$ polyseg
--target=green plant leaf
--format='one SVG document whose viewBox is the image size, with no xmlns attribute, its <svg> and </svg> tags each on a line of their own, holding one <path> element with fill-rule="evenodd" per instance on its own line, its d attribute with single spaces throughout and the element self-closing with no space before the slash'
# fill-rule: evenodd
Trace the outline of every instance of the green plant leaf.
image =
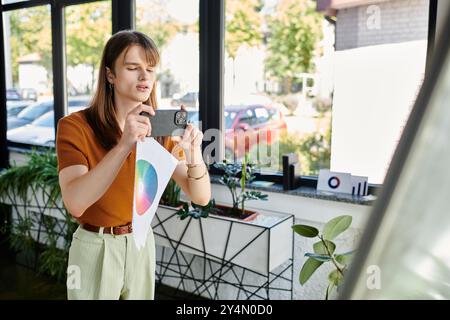
<svg viewBox="0 0 450 320">
<path fill-rule="evenodd" d="M 337 262 L 343 265 L 345 265 L 349 263 L 352 257 L 352 255 L 355 251 L 355 250 L 344 253 L 336 255 L 335 258 Z"/>
<path fill-rule="evenodd" d="M 348 256 L 340 255 L 336 255 L 335 258 L 338 263 L 342 265 L 346 265 L 348 262 L 349 258 Z"/>
<path fill-rule="evenodd" d="M 315 260 L 322 262 L 326 262 L 331 260 L 331 257 L 327 255 L 323 255 L 310 253 L 307 253 L 304 255 Z"/>
<path fill-rule="evenodd" d="M 328 277 L 329 281 L 335 286 L 337 287 L 338 286 L 342 283 L 343 279 L 343 275 L 336 269 L 331 272 L 330 273 Z"/>
<path fill-rule="evenodd" d="M 318 229 L 311 226 L 306 225 L 302 225 L 298 224 L 300 225 L 293 225 L 292 227 L 295 232 L 300 235 L 304 237 L 312 238 L 316 237 L 319 233 Z"/>
<path fill-rule="evenodd" d="M 327 240 L 332 240 L 347 229 L 351 224 L 352 220 L 352 217 L 348 215 L 342 215 L 344 216 L 339 216 L 327 222 L 323 230 L 323 238 Z"/>
<path fill-rule="evenodd" d="M 328 255 L 328 252 L 325 246 L 324 242 L 325 242 L 327 247 L 331 254 L 333 254 L 335 250 L 336 246 L 334 242 L 327 240 L 323 240 L 325 241 L 320 241 L 314 244 L 313 247 L 315 253 L 317 254 Z"/>
<path fill-rule="evenodd" d="M 304 264 L 300 272 L 299 279 L 301 285 L 304 285 L 309 279 L 312 275 L 312 274 L 324 263 L 310 258 L 308 258 Z"/>
<path fill-rule="evenodd" d="M 177 211 L 176 213 L 181 220 L 183 220 L 190 216 L 191 217 L 195 219 L 203 218 L 207 218 L 209 216 L 209 212 L 212 212 L 215 205 L 215 200 L 213 199 L 208 202 L 208 204 L 204 206 L 198 205 L 192 202 L 192 205 L 193 209 L 191 210 L 188 204 L 189 203 L 184 203 L 182 208 Z"/>
<path fill-rule="evenodd" d="M 266 194 L 262 194 L 261 192 L 251 190 L 253 191 L 246 191 L 241 193 L 243 194 L 239 195 L 242 197 L 242 201 L 251 200 L 267 200 L 268 195 Z"/>
</svg>

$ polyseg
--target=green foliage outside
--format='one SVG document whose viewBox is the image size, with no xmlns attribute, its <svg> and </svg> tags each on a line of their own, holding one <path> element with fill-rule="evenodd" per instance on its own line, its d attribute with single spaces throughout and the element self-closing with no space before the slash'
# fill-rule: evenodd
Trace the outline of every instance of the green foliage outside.
<svg viewBox="0 0 450 320">
<path fill-rule="evenodd" d="M 269 78 L 275 79 L 284 84 L 284 93 L 290 93 L 293 81 L 299 73 L 306 72 L 310 73 L 314 71 L 313 57 L 318 43 L 322 37 L 322 18 L 320 13 L 316 12 L 316 5 L 315 1 L 309 0 L 280 0 L 275 15 L 268 17 L 268 28 L 270 34 L 268 38 L 268 56 L 266 60 L 266 68 Z"/>
<path fill-rule="evenodd" d="M 9 19 L 10 31 L 10 43 L 13 84 L 18 84 L 19 62 L 19 58 L 35 53 L 39 54 L 41 59 L 40 64 L 48 71 L 49 83 L 51 83 L 52 78 L 52 54 L 50 6 L 40 6 L 32 8 L 12 11 L 5 14 L 4 19 Z"/>
<path fill-rule="evenodd" d="M 136 17 L 137 29 L 151 37 L 155 42 L 159 49 L 162 50 L 173 38 L 176 34 L 184 29 L 184 26 L 169 15 L 167 11 L 167 1 L 163 0 L 150 0 L 152 1 L 147 1 L 137 4 Z"/>
<path fill-rule="evenodd" d="M 249 47 L 257 46 L 262 44 L 262 35 L 260 30 L 262 22 L 262 18 L 260 12 L 262 8 L 262 2 L 257 0 L 228 0 L 225 5 L 226 7 L 225 17 L 226 21 L 225 49 L 229 56 L 233 59 L 235 59 L 238 51 L 242 45 L 246 45 Z"/>
<path fill-rule="evenodd" d="M 331 155 L 331 126 L 328 126 L 325 134 L 317 133 L 306 134 L 302 136 L 287 132 L 280 134 L 278 141 L 278 149 L 269 145 L 261 143 L 252 147 L 249 153 L 249 160 L 266 170 L 282 171 L 282 155 L 295 152 L 298 156 L 300 164 L 301 175 L 318 175 L 320 169 L 329 168 Z"/>
<path fill-rule="evenodd" d="M 81 64 L 91 65 L 94 74 L 98 67 L 104 45 L 111 34 L 111 6 L 109 2 L 101 1 L 87 4 L 70 6 L 65 8 L 67 66 L 74 66 Z M 41 61 L 39 62 L 48 72 L 47 86 L 52 89 L 52 72 L 51 23 L 49 6 L 38 6 L 35 7 L 8 12 L 10 27 L 10 42 L 13 80 L 14 86 L 18 85 L 19 59 L 24 56 L 35 53 L 39 54 Z M 93 82 L 90 89 L 92 90 Z"/>
<path fill-rule="evenodd" d="M 92 80 L 89 94 L 94 86 L 95 76 L 98 69 L 104 45 L 112 33 L 111 16 L 111 3 L 102 1 L 81 5 L 68 6 L 65 10 L 67 36 L 66 34 L 67 65 L 73 67 L 82 64 L 90 65 L 92 72 Z"/>
</svg>

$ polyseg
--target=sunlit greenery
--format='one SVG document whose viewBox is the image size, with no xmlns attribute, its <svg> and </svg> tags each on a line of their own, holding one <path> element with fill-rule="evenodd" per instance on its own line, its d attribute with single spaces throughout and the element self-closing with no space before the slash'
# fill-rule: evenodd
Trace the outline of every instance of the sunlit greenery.
<svg viewBox="0 0 450 320">
<path fill-rule="evenodd" d="M 85 64 L 90 66 L 92 71 L 92 82 L 90 88 L 91 91 L 94 85 L 95 73 L 99 66 L 102 51 L 105 44 L 112 32 L 111 15 L 111 6 L 109 2 L 94 2 L 88 4 L 69 6 L 65 9 L 66 29 L 66 39 L 67 61 L 67 66 L 76 66 L 80 64 Z"/>
<path fill-rule="evenodd" d="M 100 1 L 87 4 L 68 6 L 65 10 L 67 66 L 75 66 L 83 63 L 91 66 L 93 74 L 98 67 L 104 45 L 111 34 L 111 6 L 109 1 Z M 9 18 L 10 32 L 9 40 L 11 55 L 13 84 L 17 87 L 20 59 L 31 54 L 36 54 L 40 64 L 48 71 L 47 87 L 52 89 L 52 43 L 50 6 L 38 6 L 25 9 L 11 11 L 6 14 Z"/>
<path fill-rule="evenodd" d="M 268 39 L 268 56 L 266 62 L 266 68 L 268 72 L 268 76 L 273 78 L 284 84 L 283 88 L 285 93 L 290 93 L 293 79 L 300 73 L 305 72 L 314 72 L 314 66 L 312 61 L 318 42 L 322 38 L 321 18 L 320 14 L 316 12 L 316 5 L 314 1 L 310 0 L 280 0 L 275 15 L 268 17 L 268 27 L 270 31 L 270 35 Z"/>
<path fill-rule="evenodd" d="M 48 71 L 49 83 L 51 83 L 52 71 L 52 56 L 51 52 L 52 48 L 50 10 L 50 6 L 39 6 L 26 9 L 16 10 L 7 13 L 5 18 L 9 17 L 10 31 L 10 43 L 13 82 L 18 84 L 19 62 L 20 58 L 28 55 L 38 53 L 40 60 L 40 64 Z"/>
</svg>

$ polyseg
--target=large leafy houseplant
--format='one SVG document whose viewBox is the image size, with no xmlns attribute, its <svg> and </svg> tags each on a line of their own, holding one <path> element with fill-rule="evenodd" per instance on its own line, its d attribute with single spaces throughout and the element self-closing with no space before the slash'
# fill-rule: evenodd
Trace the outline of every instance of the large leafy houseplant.
<svg viewBox="0 0 450 320">
<path fill-rule="evenodd" d="M 313 252 L 304 254 L 307 258 L 301 269 L 299 277 L 300 284 L 304 285 L 321 265 L 325 263 L 331 263 L 334 267 L 328 276 L 328 286 L 325 295 L 325 299 L 328 299 L 330 294 L 334 288 L 338 289 L 342 283 L 350 261 L 353 251 L 342 253 L 336 253 L 336 245 L 332 240 L 349 228 L 352 221 L 352 217 L 348 215 L 343 215 L 332 219 L 326 223 L 321 232 L 313 226 L 297 224 L 292 226 L 294 231 L 301 236 L 308 238 L 318 238 L 318 242 L 314 243 L 313 248 Z"/>
<path fill-rule="evenodd" d="M 213 164 L 215 167 L 223 171 L 223 175 L 219 180 L 219 182 L 227 187 L 232 197 L 232 207 L 230 208 L 221 207 L 222 211 L 221 214 L 239 218 L 246 218 L 253 213 L 245 211 L 245 202 L 251 200 L 267 200 L 268 195 L 254 190 L 246 190 L 246 184 L 251 182 L 255 179 L 254 170 L 254 164 L 248 161 L 248 154 L 246 154 L 242 162 L 243 163 L 231 163 L 226 160 L 222 162 Z M 238 186 L 240 186 L 240 190 L 238 193 Z"/>
<path fill-rule="evenodd" d="M 219 182 L 227 187 L 231 194 L 232 198 L 232 207 L 225 206 L 216 204 L 214 199 L 210 200 L 207 205 L 201 206 L 194 203 L 189 204 L 185 203 L 177 212 L 177 214 L 182 220 L 190 216 L 196 219 L 201 218 L 207 218 L 209 214 L 213 214 L 232 217 L 245 220 L 250 219 L 253 215 L 254 217 L 256 212 L 245 210 L 245 202 L 251 200 L 267 200 L 268 195 L 262 193 L 258 191 L 250 190 L 246 190 L 246 184 L 251 182 L 255 179 L 254 172 L 254 165 L 248 161 L 248 154 L 246 154 L 242 163 L 232 163 L 225 160 L 219 163 L 214 163 L 213 166 L 223 171 L 223 175 L 219 180 Z M 240 192 L 238 192 L 238 185 L 240 188 Z"/>
<path fill-rule="evenodd" d="M 36 254 L 40 251 L 37 264 L 33 263 L 33 267 L 37 267 L 38 271 L 47 273 L 62 281 L 65 277 L 67 265 L 68 253 L 72 235 L 77 226 L 76 222 L 60 203 L 61 195 L 57 170 L 57 160 L 54 149 L 33 149 L 29 155 L 28 161 L 23 165 L 13 165 L 0 173 L 0 201 L 7 203 L 16 208 L 16 212 L 23 211 L 23 215 L 19 214 L 2 231 L 7 233 L 10 246 L 16 252 L 32 251 Z M 47 209 L 58 209 L 65 219 L 59 223 L 59 233 L 56 229 L 56 218 L 42 214 Z M 43 246 L 35 241 L 32 235 L 33 231 L 41 235 L 45 233 L 45 242 Z M 57 246 L 58 240 L 61 236 L 63 240 L 62 250 Z M 33 208 L 33 210 L 19 210 L 19 208 Z M 39 212 L 33 214 L 29 213 L 34 210 Z M 31 203 L 38 203 L 37 207 Z"/>
</svg>

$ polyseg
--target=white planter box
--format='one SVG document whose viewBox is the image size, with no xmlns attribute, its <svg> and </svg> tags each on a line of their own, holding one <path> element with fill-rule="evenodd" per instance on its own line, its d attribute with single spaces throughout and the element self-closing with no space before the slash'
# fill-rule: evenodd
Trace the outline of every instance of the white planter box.
<svg viewBox="0 0 450 320">
<path fill-rule="evenodd" d="M 0 199 L 1 203 L 12 206 L 11 218 L 15 221 L 29 217 L 33 217 L 30 234 L 33 239 L 39 243 L 43 244 L 47 244 L 47 235 L 45 231 L 45 227 L 39 223 L 41 213 L 46 216 L 50 216 L 60 221 L 60 223 L 65 229 L 65 218 L 63 211 L 65 210 L 61 199 L 56 200 L 56 206 L 49 207 L 49 202 L 48 195 L 43 192 L 43 190 L 39 189 L 33 192 L 32 188 L 28 188 L 27 195 L 27 200 L 26 204 L 18 195 L 13 198 L 7 197 Z M 64 247 L 65 240 L 60 236 L 57 242 L 57 247 L 61 249 Z"/>
<path fill-rule="evenodd" d="M 42 210 L 45 215 L 51 216 L 55 218 L 60 220 L 64 220 L 65 218 L 61 210 L 64 210 L 64 206 L 61 197 L 56 202 L 56 206 L 49 207 L 48 195 L 43 193 L 43 190 L 39 189 L 34 192 L 31 188 L 28 188 L 27 197 L 28 202 L 26 204 L 19 196 L 15 196 L 13 200 L 8 197 L 0 198 L 0 202 L 7 205 L 11 205 L 14 211 L 15 210 L 23 212 L 26 208 L 35 212 L 41 210 Z"/>
<path fill-rule="evenodd" d="M 211 215 L 207 218 L 195 219 L 189 217 L 181 221 L 176 214 L 177 209 L 163 205 L 159 205 L 152 223 L 156 244 L 219 261 L 224 260 L 266 276 L 274 269 L 293 257 L 293 232 L 291 228 L 294 222 L 293 215 L 279 213 L 271 211 L 256 210 L 261 214 L 255 221 L 247 222 L 221 216 Z M 265 220 L 265 225 L 260 224 L 261 220 Z"/>
</svg>

